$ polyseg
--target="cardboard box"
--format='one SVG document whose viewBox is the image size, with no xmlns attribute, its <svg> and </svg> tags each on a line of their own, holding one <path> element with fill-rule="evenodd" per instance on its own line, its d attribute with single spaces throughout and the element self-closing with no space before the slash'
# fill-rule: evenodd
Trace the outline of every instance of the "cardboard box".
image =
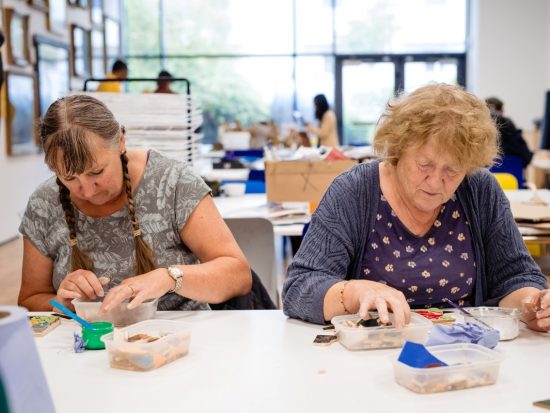
<svg viewBox="0 0 550 413">
<path fill-rule="evenodd" d="M 302 160 L 298 161 L 265 161 L 266 190 L 268 202 L 276 202 L 299 201 L 318 203 L 326 190 L 330 185 L 336 176 L 349 169 L 357 163 L 355 160 L 335 160 L 331 161 L 317 160 Z"/>
</svg>

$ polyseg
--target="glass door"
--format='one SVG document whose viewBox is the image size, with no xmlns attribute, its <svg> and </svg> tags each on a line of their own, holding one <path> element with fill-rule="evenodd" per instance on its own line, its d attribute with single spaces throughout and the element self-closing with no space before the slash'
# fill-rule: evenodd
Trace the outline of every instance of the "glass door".
<svg viewBox="0 0 550 413">
<path fill-rule="evenodd" d="M 370 144 L 377 121 L 390 97 L 394 95 L 395 85 L 395 64 L 390 61 L 370 61 L 366 59 L 358 59 L 346 58 L 337 61 L 337 82 L 341 86 L 336 88 L 337 93 L 336 101 L 340 103 L 337 107 L 337 113 L 341 134 L 341 143 L 345 145 L 363 145 Z"/>
<path fill-rule="evenodd" d="M 465 85 L 465 54 L 417 54 L 415 55 L 377 55 L 341 56 L 336 59 L 336 74 L 335 105 L 342 145 L 364 145 L 371 144 L 377 121 L 384 110 L 388 100 L 402 91 L 410 92 L 420 86 L 432 82 L 440 82 Z"/>
<path fill-rule="evenodd" d="M 417 88 L 430 82 L 441 82 L 451 84 L 464 84 L 460 75 L 461 71 L 459 59 L 453 58 L 425 59 L 417 59 L 407 56 L 404 60 L 404 91 L 409 92 Z"/>
</svg>

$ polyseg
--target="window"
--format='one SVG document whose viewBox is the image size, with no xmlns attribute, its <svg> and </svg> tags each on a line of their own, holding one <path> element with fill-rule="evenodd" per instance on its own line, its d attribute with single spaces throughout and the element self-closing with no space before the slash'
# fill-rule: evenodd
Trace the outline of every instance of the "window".
<svg viewBox="0 0 550 413">
<path fill-rule="evenodd" d="M 397 90 L 412 88 L 432 80 L 464 83 L 466 24 L 466 0 L 265 0 L 257 2 L 246 0 L 125 0 L 125 51 L 130 77 L 155 77 L 162 68 L 176 76 L 190 79 L 192 94 L 202 102 L 205 116 L 204 142 L 215 142 L 218 123 L 238 120 L 246 126 L 250 122 L 273 120 L 281 127 L 282 136 L 294 123 L 294 111 L 300 111 L 305 121 L 313 121 L 313 97 L 319 93 L 325 94 L 338 115 L 342 143 L 364 143 L 369 141 L 375 118 L 383 109 L 383 105 Z M 376 79 L 362 79 L 366 72 L 383 76 L 385 83 L 376 86 Z M 155 85 L 139 85 L 129 84 L 131 90 L 151 90 Z M 183 84 L 172 87 L 183 92 Z"/>
</svg>

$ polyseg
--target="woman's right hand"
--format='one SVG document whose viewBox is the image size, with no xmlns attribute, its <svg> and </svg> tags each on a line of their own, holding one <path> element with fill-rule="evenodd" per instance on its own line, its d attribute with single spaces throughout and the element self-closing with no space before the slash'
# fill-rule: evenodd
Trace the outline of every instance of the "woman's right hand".
<svg viewBox="0 0 550 413">
<path fill-rule="evenodd" d="M 73 299 L 77 298 L 83 300 L 93 300 L 104 295 L 104 291 L 103 287 L 110 283 L 110 279 L 106 277 L 102 277 L 98 278 L 93 272 L 86 270 L 80 269 L 70 273 L 64 278 L 59 287 L 57 293 L 57 298 L 61 303 L 66 305 Z"/>
<path fill-rule="evenodd" d="M 389 321 L 389 309 L 394 315 L 394 322 L 396 327 L 400 329 L 410 322 L 410 308 L 403 293 L 394 288 L 378 282 L 366 280 L 350 280 L 345 288 L 346 295 L 344 298 L 347 308 L 358 310 L 359 316 L 364 319 L 368 317 L 368 310 L 377 310 L 381 322 L 385 323 Z M 347 303 L 351 304 L 349 308 Z"/>
</svg>

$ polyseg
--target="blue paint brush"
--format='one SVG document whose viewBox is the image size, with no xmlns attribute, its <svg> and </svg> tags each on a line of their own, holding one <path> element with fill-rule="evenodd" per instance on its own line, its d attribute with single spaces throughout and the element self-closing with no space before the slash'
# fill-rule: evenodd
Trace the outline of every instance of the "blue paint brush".
<svg viewBox="0 0 550 413">
<path fill-rule="evenodd" d="M 54 300 L 50 300 L 50 304 L 51 304 L 58 309 L 79 323 L 86 328 L 93 330 L 95 330 L 95 327 L 91 324 L 77 315 L 73 312 L 63 305 L 59 303 Z"/>
</svg>

